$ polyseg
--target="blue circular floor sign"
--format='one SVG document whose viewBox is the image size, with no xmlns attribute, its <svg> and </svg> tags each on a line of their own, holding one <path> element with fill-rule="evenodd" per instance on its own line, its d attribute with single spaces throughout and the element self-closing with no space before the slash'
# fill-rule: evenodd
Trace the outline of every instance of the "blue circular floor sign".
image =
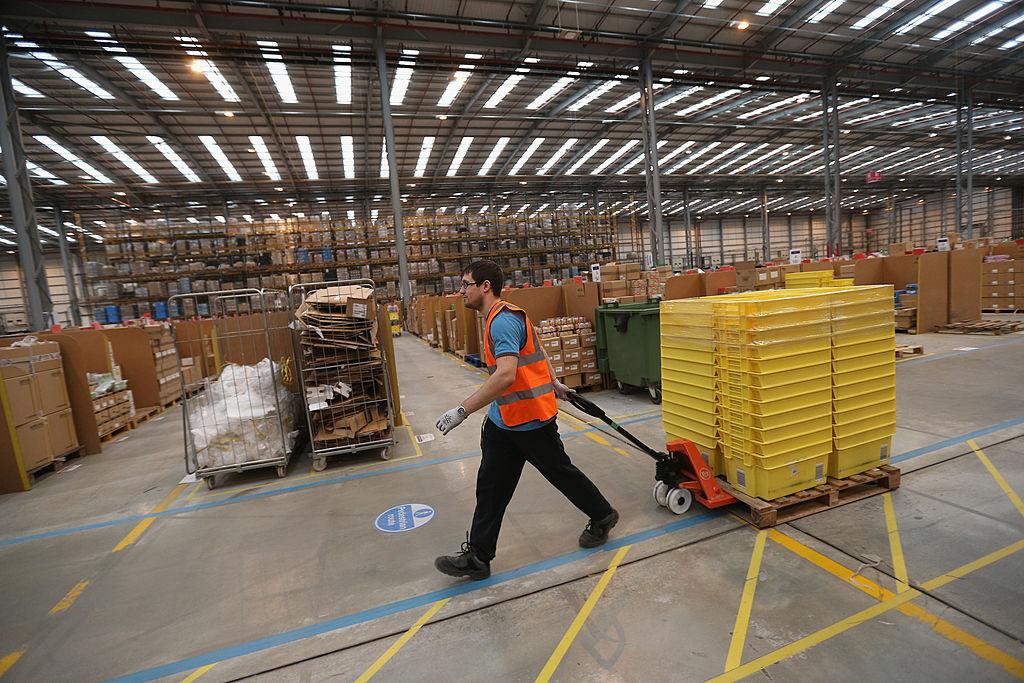
<svg viewBox="0 0 1024 683">
<path fill-rule="evenodd" d="M 382 532 L 395 533 L 409 531 L 425 525 L 430 522 L 434 515 L 434 509 L 427 505 L 414 503 L 408 503 L 393 507 L 381 513 L 375 520 L 375 527 Z"/>
</svg>

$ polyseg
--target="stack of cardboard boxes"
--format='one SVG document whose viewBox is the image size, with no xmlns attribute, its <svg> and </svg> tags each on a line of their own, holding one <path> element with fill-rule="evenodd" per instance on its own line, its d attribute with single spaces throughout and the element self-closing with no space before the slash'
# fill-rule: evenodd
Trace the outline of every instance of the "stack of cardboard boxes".
<svg viewBox="0 0 1024 683">
<path fill-rule="evenodd" d="M 159 399 L 162 406 L 181 398 L 181 379 L 179 375 L 177 352 L 171 332 L 165 325 L 150 325 L 143 328 L 149 335 L 151 347 L 153 353 L 159 387 Z"/>
<path fill-rule="evenodd" d="M 760 291 L 783 288 L 785 284 L 785 272 L 799 272 L 800 268 L 796 265 L 771 264 L 763 267 L 757 267 L 755 261 L 733 263 L 737 277 L 735 291 L 741 292 L 748 291 Z"/>
<path fill-rule="evenodd" d="M 542 320 L 538 327 L 541 345 L 548 355 L 557 378 L 571 388 L 600 385 L 603 379 L 597 368 L 597 336 L 590 322 L 581 317 L 563 317 Z"/>
<path fill-rule="evenodd" d="M 666 281 L 672 277 L 672 266 L 661 266 L 649 271 L 642 271 L 640 263 L 636 262 L 602 264 L 600 268 L 601 295 L 603 300 L 615 299 L 621 304 L 642 303 L 655 296 L 664 296 Z"/>
<path fill-rule="evenodd" d="M 917 318 L 918 296 L 916 288 L 911 291 L 901 290 L 896 293 L 895 329 L 899 331 L 916 332 L 917 324 Z"/>
<path fill-rule="evenodd" d="M 1003 312 L 1015 311 L 1024 308 L 1024 261 L 1005 259 L 997 260 L 987 260 L 982 265 L 982 309 L 986 311 Z"/>
<path fill-rule="evenodd" d="M 124 389 L 116 389 L 113 391 L 93 397 L 93 408 L 97 425 L 97 431 L 101 438 L 127 425 L 135 413 L 131 391 Z"/>
</svg>

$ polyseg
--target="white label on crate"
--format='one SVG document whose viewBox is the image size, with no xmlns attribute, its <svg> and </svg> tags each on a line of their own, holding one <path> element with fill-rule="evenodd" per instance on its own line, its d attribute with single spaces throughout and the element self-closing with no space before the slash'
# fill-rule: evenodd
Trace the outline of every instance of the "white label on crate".
<svg viewBox="0 0 1024 683">
<path fill-rule="evenodd" d="M 888 455 L 888 444 L 882 444 L 880 448 L 880 460 L 886 460 Z"/>
<path fill-rule="evenodd" d="M 420 434 L 415 436 L 417 443 L 421 444 L 429 442 L 434 440 L 435 436 L 429 432 L 425 434 Z"/>
<path fill-rule="evenodd" d="M 381 513 L 376 519 L 374 525 L 380 531 L 387 533 L 398 533 L 412 530 L 425 525 L 431 521 L 435 513 L 433 508 L 424 504 L 408 503 L 393 507 Z"/>
<path fill-rule="evenodd" d="M 737 481 L 737 485 L 741 488 L 746 488 L 745 477 L 745 473 L 743 469 L 737 468 L 736 473 Z"/>
<path fill-rule="evenodd" d="M 823 468 L 824 464 L 820 463 L 815 466 L 815 479 L 820 480 L 824 478 Z"/>
</svg>

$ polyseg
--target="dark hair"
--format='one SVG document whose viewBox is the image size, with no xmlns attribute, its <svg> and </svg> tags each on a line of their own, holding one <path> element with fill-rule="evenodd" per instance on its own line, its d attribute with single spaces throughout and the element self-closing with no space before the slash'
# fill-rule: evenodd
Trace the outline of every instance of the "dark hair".
<svg viewBox="0 0 1024 683">
<path fill-rule="evenodd" d="M 487 260 L 480 260 L 472 263 L 465 269 L 463 274 L 470 274 L 474 281 L 479 285 L 486 281 L 490 281 L 493 293 L 497 296 L 500 296 L 503 285 L 503 274 L 501 269 L 495 261 Z"/>
</svg>

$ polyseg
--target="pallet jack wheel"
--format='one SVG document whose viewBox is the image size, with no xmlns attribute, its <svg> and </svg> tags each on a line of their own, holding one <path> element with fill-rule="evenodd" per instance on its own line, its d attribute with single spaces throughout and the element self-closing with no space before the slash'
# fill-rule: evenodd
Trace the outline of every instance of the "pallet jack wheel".
<svg viewBox="0 0 1024 683">
<path fill-rule="evenodd" d="M 654 499 L 658 505 L 663 507 L 667 505 L 667 496 L 669 492 L 669 488 L 668 485 L 660 481 L 656 481 L 654 486 L 653 493 Z"/>
<path fill-rule="evenodd" d="M 326 458 L 317 458 L 313 460 L 312 467 L 314 471 L 319 472 L 326 470 Z"/>
<path fill-rule="evenodd" d="M 682 489 L 676 488 L 669 492 L 667 498 L 667 506 L 674 514 L 681 515 L 688 511 L 692 504 L 693 497 L 691 491 L 687 489 Z"/>
</svg>

